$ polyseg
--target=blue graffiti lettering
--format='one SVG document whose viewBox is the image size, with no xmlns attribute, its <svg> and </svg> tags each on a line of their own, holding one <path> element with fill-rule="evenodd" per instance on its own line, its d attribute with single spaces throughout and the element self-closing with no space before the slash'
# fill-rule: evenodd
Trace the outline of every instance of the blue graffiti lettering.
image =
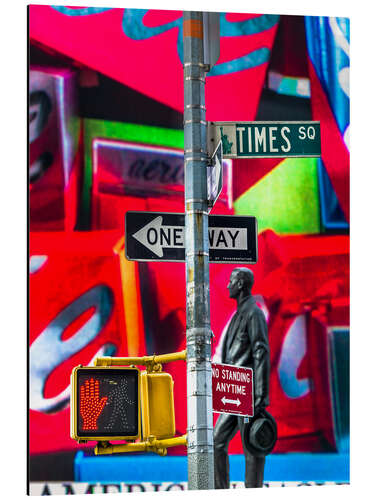
<svg viewBox="0 0 375 500">
<path fill-rule="evenodd" d="M 287 397 L 294 399 L 303 397 L 309 393 L 312 382 L 309 378 L 301 379 L 297 379 L 297 372 L 301 363 L 307 352 L 306 333 L 306 321 L 305 316 L 301 315 L 294 320 L 285 337 L 282 347 L 281 354 L 277 370 L 282 388 Z"/>
<path fill-rule="evenodd" d="M 232 60 L 227 62 L 215 65 L 206 76 L 216 76 L 228 74 L 237 72 L 252 68 L 260 65 L 267 62 L 270 56 L 270 49 L 263 47 L 252 52 L 237 59 Z"/>
<path fill-rule="evenodd" d="M 181 63 L 183 60 L 183 43 L 182 16 L 175 20 L 158 26 L 151 27 L 145 26 L 143 20 L 148 11 L 147 9 L 124 9 L 122 24 L 124 34 L 133 40 L 145 40 L 161 34 L 174 28 L 178 29 L 177 50 Z M 221 12 L 220 19 L 220 33 L 221 37 L 233 37 L 256 34 L 269 29 L 276 25 L 279 20 L 279 15 L 264 15 L 246 20 L 233 22 L 226 19 L 226 14 Z M 264 46 L 237 58 L 214 66 L 207 75 L 209 77 L 229 74 L 241 71 L 258 66 L 268 61 L 270 56 L 270 50 Z M 63 14 L 71 16 L 85 16 L 99 13 L 112 9 L 92 7 L 77 9 L 61 6 L 53 6 L 54 9 Z"/>
<path fill-rule="evenodd" d="M 130 38 L 137 40 L 143 40 L 160 34 L 177 26 L 178 29 L 177 51 L 181 61 L 183 61 L 183 44 L 182 17 L 166 24 L 150 28 L 144 25 L 143 19 L 148 10 L 140 10 L 128 9 L 124 11 L 123 24 L 123 29 L 125 34 Z M 264 15 L 243 21 L 235 22 L 231 22 L 226 19 L 225 13 L 221 13 L 220 18 L 220 36 L 224 37 L 229 36 L 233 37 L 247 35 L 252 35 L 269 29 L 275 25 L 279 19 L 279 15 Z M 270 51 L 267 47 L 262 47 L 251 52 L 239 58 L 214 66 L 208 74 L 208 76 L 216 76 L 228 74 L 240 71 L 258 66 L 268 61 L 270 56 Z"/>
<path fill-rule="evenodd" d="M 30 346 L 30 408 L 42 412 L 49 413 L 58 411 L 69 402 L 69 386 L 57 396 L 50 398 L 44 398 L 44 389 L 49 375 L 62 363 L 85 347 L 98 336 L 110 317 L 114 304 L 113 294 L 110 288 L 104 285 L 99 285 L 92 288 L 76 299 L 61 311 L 46 327 Z M 90 307 L 95 307 L 95 312 L 77 331 L 74 335 L 66 340 L 61 339 L 63 333 L 70 324 Z M 115 346 L 111 344 L 105 344 L 102 348 L 103 353 L 114 352 Z"/>
<path fill-rule="evenodd" d="M 86 7 L 88 8 L 73 8 L 65 6 L 51 6 L 51 8 L 65 15 L 72 16 L 85 16 L 104 12 L 105 11 L 112 10 L 112 8 Z"/>
<path fill-rule="evenodd" d="M 144 40 L 161 34 L 173 28 L 178 27 L 180 33 L 181 32 L 182 24 L 182 16 L 174 21 L 159 26 L 151 27 L 144 26 L 143 19 L 149 10 L 145 9 L 125 9 L 123 17 L 122 25 L 125 35 L 134 40 Z"/>
</svg>

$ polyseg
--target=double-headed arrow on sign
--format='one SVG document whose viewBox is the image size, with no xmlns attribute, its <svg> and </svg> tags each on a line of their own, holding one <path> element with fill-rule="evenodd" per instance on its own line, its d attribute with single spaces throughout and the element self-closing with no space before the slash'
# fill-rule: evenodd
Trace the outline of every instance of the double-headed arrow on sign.
<svg viewBox="0 0 375 500">
<path fill-rule="evenodd" d="M 221 400 L 224 405 L 228 403 L 230 404 L 234 404 L 238 406 L 237 407 L 241 404 L 240 400 L 238 398 L 235 400 L 230 399 L 223 397 Z"/>
</svg>

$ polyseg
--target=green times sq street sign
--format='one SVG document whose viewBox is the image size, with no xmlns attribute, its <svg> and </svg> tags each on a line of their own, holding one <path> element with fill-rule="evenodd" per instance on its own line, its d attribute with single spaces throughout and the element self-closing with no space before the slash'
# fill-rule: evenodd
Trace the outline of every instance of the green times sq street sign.
<svg viewBox="0 0 375 500">
<path fill-rule="evenodd" d="M 312 157 L 320 157 L 321 153 L 320 132 L 320 122 L 308 121 L 292 122 L 287 121 L 283 122 L 210 122 L 209 128 L 210 148 L 214 147 L 222 140 L 224 158 L 265 158 Z"/>
</svg>

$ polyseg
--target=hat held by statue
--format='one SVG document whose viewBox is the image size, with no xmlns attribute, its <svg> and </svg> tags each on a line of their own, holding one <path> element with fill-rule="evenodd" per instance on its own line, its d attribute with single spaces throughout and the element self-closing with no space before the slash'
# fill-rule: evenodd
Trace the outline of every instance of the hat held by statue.
<svg viewBox="0 0 375 500">
<path fill-rule="evenodd" d="M 277 427 L 276 422 L 272 415 L 264 409 L 258 415 L 245 424 L 244 433 L 244 444 L 247 450 L 254 456 L 263 457 L 272 452 L 277 440 Z"/>
</svg>

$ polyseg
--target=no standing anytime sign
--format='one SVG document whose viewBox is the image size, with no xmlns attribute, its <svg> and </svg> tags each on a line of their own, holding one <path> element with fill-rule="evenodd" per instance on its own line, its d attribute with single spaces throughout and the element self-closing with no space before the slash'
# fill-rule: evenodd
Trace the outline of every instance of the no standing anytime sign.
<svg viewBox="0 0 375 500">
<path fill-rule="evenodd" d="M 237 415 L 253 417 L 254 413 L 253 390 L 253 370 L 249 368 L 224 364 L 212 363 L 212 393 L 213 411 L 219 413 L 227 413 Z"/>
</svg>

